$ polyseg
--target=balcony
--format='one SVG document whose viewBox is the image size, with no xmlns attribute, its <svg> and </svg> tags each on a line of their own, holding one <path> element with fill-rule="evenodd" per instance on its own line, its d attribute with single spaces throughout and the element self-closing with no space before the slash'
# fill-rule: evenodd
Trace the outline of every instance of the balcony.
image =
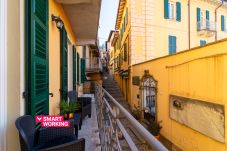
<svg viewBox="0 0 227 151">
<path fill-rule="evenodd" d="M 204 21 L 201 21 L 197 22 L 197 30 L 200 36 L 201 35 L 206 35 L 208 37 L 213 36 L 216 31 L 216 22 L 208 20 Z"/>
</svg>

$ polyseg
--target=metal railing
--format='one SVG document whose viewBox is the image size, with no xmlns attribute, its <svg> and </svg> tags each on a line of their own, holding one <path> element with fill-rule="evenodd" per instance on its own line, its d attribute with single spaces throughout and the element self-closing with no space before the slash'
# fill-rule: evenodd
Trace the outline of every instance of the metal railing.
<svg viewBox="0 0 227 151">
<path fill-rule="evenodd" d="M 101 142 L 102 150 L 105 151 L 113 151 L 111 150 L 123 151 L 123 148 L 120 139 L 122 139 L 122 136 L 127 143 L 130 150 L 135 151 L 139 151 L 139 150 L 128 133 L 126 129 L 122 123 L 120 119 L 120 112 L 124 117 L 124 118 L 128 120 L 133 128 L 139 133 L 143 140 L 145 140 L 148 145 L 155 151 L 168 151 L 159 141 L 134 118 L 129 112 L 110 95 L 106 90 L 102 88 L 101 84 L 97 83 L 96 82 L 95 88 L 96 86 L 95 95 L 97 106 L 97 117 L 99 128 Z"/>
<path fill-rule="evenodd" d="M 197 30 L 200 31 L 204 30 L 209 31 L 215 32 L 216 30 L 216 22 L 208 20 L 204 21 L 201 21 L 197 22 Z"/>
</svg>

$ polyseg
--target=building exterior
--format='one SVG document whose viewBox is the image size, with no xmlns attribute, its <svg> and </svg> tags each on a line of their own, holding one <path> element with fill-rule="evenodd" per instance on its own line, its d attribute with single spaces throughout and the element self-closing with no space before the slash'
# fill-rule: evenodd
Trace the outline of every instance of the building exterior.
<svg viewBox="0 0 227 151">
<path fill-rule="evenodd" d="M 226 16 L 227 12 L 227 8 L 226 1 L 216 0 L 185 0 L 181 1 L 173 0 L 162 0 L 158 1 L 146 0 L 120 0 L 118 10 L 115 29 L 115 37 L 113 41 L 115 56 L 115 69 L 114 76 L 124 93 L 129 88 L 128 83 L 131 82 L 129 77 L 131 70 L 131 66 L 138 63 L 168 55 L 170 55 L 189 49 L 207 44 L 227 37 L 227 20 Z M 127 100 L 131 96 L 124 96 Z"/>
<path fill-rule="evenodd" d="M 1 85 L 0 100 L 0 150 L 5 151 L 15 151 L 19 150 L 19 141 L 18 132 L 15 126 L 15 120 L 20 116 L 26 114 L 34 115 L 41 114 L 59 115 L 59 104 L 60 100 L 67 100 L 67 91 L 78 90 L 78 83 L 79 79 L 83 80 L 85 77 L 85 67 L 83 61 L 79 51 L 76 50 L 77 45 L 84 46 L 96 45 L 99 20 L 99 15 L 101 4 L 101 0 L 97 0 L 82 2 L 84 1 L 50 0 L 20 0 L 16 1 L 12 0 L 0 0 L 0 28 L 1 32 L 0 36 L 1 42 L 0 43 L 1 50 L 0 81 Z"/>
<path fill-rule="evenodd" d="M 226 114 L 223 110 L 226 105 L 226 97 L 222 92 L 226 91 L 226 80 L 225 76 L 226 72 L 225 62 L 226 52 L 225 48 L 227 35 L 226 28 L 226 16 L 227 12 L 226 1 L 216 0 L 160 0 L 156 1 L 148 0 L 120 0 L 118 9 L 118 13 L 116 23 L 116 30 L 114 38 L 112 42 L 114 47 L 115 65 L 114 79 L 117 81 L 126 99 L 133 110 L 137 107 L 140 109 L 142 118 L 145 118 L 145 114 L 148 113 L 157 121 L 162 121 L 162 128 L 161 133 L 170 143 L 170 150 L 182 149 L 187 151 L 196 150 L 224 150 L 226 146 L 226 137 L 220 137 L 215 134 L 219 134 L 213 126 L 218 122 L 222 128 L 221 135 L 225 135 L 226 124 L 225 120 L 219 123 L 209 110 L 220 110 L 218 109 L 210 109 L 202 115 L 200 106 L 198 102 L 206 103 L 210 105 L 221 104 L 221 120 Z M 196 104 L 195 108 L 200 108 L 197 110 L 185 108 L 188 112 L 197 114 L 185 114 L 183 107 L 172 100 L 172 96 L 177 96 L 180 101 L 185 100 L 192 100 Z M 199 125 L 198 115 L 206 119 Z M 213 121 L 214 118 L 214 123 L 205 122 L 208 120 Z M 210 127 L 204 125 L 211 125 Z M 219 87 L 214 86 L 219 85 Z"/>
<path fill-rule="evenodd" d="M 145 113 L 155 117 L 156 121 L 161 121 L 161 135 L 167 139 L 163 142 L 168 148 L 170 150 L 179 150 L 190 151 L 194 150 L 203 151 L 212 151 L 216 150 L 221 151 L 226 151 L 226 133 L 227 125 L 225 120 L 227 115 L 225 111 L 227 103 L 227 80 L 226 76 L 227 72 L 227 39 L 225 39 L 220 41 L 211 43 L 201 47 L 197 47 L 187 51 L 183 51 L 174 55 L 170 55 L 156 59 L 133 65 L 131 75 L 132 82 L 129 86 L 130 98 L 129 102 L 133 111 L 135 106 L 140 108 L 142 117 L 146 119 Z"/>
<path fill-rule="evenodd" d="M 114 52 L 115 54 L 114 50 L 114 47 L 112 43 L 115 35 L 115 31 L 111 31 L 109 35 L 109 37 L 106 45 L 108 54 L 108 66 L 109 72 L 112 76 L 114 73 Z"/>
</svg>

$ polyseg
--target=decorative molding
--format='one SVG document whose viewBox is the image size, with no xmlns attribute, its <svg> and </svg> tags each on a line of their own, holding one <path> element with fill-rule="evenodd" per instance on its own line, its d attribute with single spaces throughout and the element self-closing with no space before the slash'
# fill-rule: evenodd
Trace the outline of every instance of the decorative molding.
<svg viewBox="0 0 227 151">
<path fill-rule="evenodd" d="M 0 150 L 5 151 L 6 151 L 6 133 L 7 125 L 6 127 L 7 119 L 7 0 L 1 0 L 0 3 L 0 45 L 0 84 L 1 82 L 0 87 Z"/>
</svg>

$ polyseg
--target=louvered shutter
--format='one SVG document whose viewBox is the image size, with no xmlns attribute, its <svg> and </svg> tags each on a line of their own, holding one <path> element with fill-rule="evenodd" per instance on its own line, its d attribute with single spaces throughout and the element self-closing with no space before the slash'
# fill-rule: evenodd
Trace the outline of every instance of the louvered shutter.
<svg viewBox="0 0 227 151">
<path fill-rule="evenodd" d="M 169 19 L 169 0 L 164 0 L 164 17 L 165 19 Z"/>
<path fill-rule="evenodd" d="M 84 83 L 86 80 L 86 72 L 85 74 L 86 70 L 86 62 L 85 58 L 81 58 L 81 83 Z"/>
<path fill-rule="evenodd" d="M 79 53 L 77 53 L 77 83 L 78 83 L 81 81 L 79 80 L 80 76 L 79 78 L 80 72 L 79 66 L 80 58 Z"/>
<path fill-rule="evenodd" d="M 77 87 L 76 80 L 76 76 L 77 64 L 76 53 L 76 49 L 74 45 L 73 48 L 73 90 L 76 90 L 76 85 Z"/>
<path fill-rule="evenodd" d="M 201 17 L 200 18 L 201 9 L 199 8 L 197 8 L 197 30 L 200 30 L 201 28 L 201 21 L 200 23 Z"/>
<path fill-rule="evenodd" d="M 61 99 L 65 100 L 65 101 L 67 100 L 68 88 L 68 50 L 67 37 L 67 33 L 64 27 L 61 30 L 60 34 L 61 36 L 61 43 L 60 41 L 61 45 Z"/>
<path fill-rule="evenodd" d="M 221 17 L 221 31 L 225 31 L 225 18 L 223 14 Z"/>
<path fill-rule="evenodd" d="M 181 4 L 182 3 L 178 2 L 176 4 L 176 11 L 177 15 L 176 20 L 180 22 L 181 20 Z"/>
<path fill-rule="evenodd" d="M 39 115 L 49 115 L 49 75 L 48 57 L 49 59 L 48 52 L 48 1 L 44 0 L 30 0 L 26 1 L 27 5 L 26 14 L 27 25 L 26 29 L 27 35 L 26 40 L 27 52 L 26 75 L 27 73 L 26 82 L 28 95 L 26 98 L 27 103 L 26 104 L 26 110 L 27 114 L 34 116 Z"/>
<path fill-rule="evenodd" d="M 210 29 L 210 20 L 209 22 L 210 18 L 210 14 L 208 10 L 206 10 L 206 28 L 209 29 Z"/>
</svg>

